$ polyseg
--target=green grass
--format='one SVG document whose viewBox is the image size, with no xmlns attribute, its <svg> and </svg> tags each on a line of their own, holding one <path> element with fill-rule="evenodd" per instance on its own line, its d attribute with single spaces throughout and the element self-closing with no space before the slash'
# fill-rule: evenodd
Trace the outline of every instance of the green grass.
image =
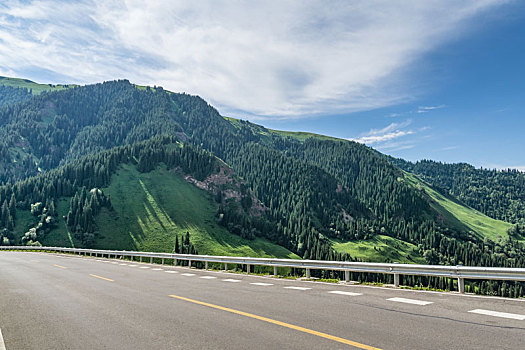
<svg viewBox="0 0 525 350">
<path fill-rule="evenodd" d="M 284 248 L 260 238 L 251 241 L 232 234 L 216 223 L 215 215 L 216 205 L 208 193 L 188 183 L 179 175 L 160 167 L 149 173 L 140 173 L 132 165 L 124 165 L 112 178 L 111 185 L 103 191 L 111 197 L 114 212 L 105 209 L 98 215 L 96 222 L 100 232 L 95 243 L 95 248 L 118 249 L 135 249 L 145 251 L 157 251 L 172 252 L 176 235 L 181 239 L 182 235 L 189 231 L 192 242 L 200 254 L 299 258 Z"/>
<path fill-rule="evenodd" d="M 445 195 L 439 192 L 413 174 L 405 173 L 404 179 L 409 184 L 425 193 L 431 200 L 431 205 L 440 215 L 440 219 L 455 227 L 461 231 L 465 232 L 472 231 L 477 237 L 482 238 L 486 237 L 496 242 L 500 238 L 508 237 L 507 230 L 513 225 L 503 221 L 493 219 L 485 215 L 480 212 L 461 203 L 451 196 Z"/>
<path fill-rule="evenodd" d="M 315 138 L 321 140 L 341 141 L 345 142 L 346 140 L 341 139 L 334 137 L 307 132 L 303 132 L 283 131 L 279 130 L 267 129 L 274 133 L 284 137 L 289 137 L 294 138 L 302 142 L 309 138 Z"/>
<path fill-rule="evenodd" d="M 42 244 L 46 246 L 71 247 L 82 247 L 81 241 L 75 238 L 69 231 L 63 218 L 68 213 L 70 205 L 70 198 L 62 198 L 56 202 L 56 210 L 57 214 L 58 222 L 56 226 L 52 231 L 48 233 L 42 241 Z"/>
<path fill-rule="evenodd" d="M 0 85 L 15 87 L 32 89 L 32 94 L 37 95 L 45 91 L 51 91 L 62 90 L 76 86 L 74 85 L 64 85 L 42 84 L 36 83 L 32 81 L 25 79 L 4 77 L 0 77 Z"/>
<path fill-rule="evenodd" d="M 112 178 L 110 186 L 103 189 L 106 195 L 111 196 L 113 211 L 104 208 L 96 218 L 98 232 L 93 248 L 127 250 L 172 252 L 176 235 L 180 240 L 189 231 L 192 242 L 199 254 L 239 256 L 290 258 L 298 259 L 298 256 L 286 249 L 261 238 L 247 240 L 231 233 L 217 223 L 215 218 L 216 206 L 211 194 L 185 181 L 179 174 L 160 167 L 149 173 L 139 173 L 133 165 L 123 165 Z M 69 210 L 70 198 L 61 198 L 56 204 L 58 223 L 40 242 L 44 245 L 49 246 L 82 247 L 82 243 L 70 233 L 63 218 Z M 26 210 L 17 210 L 17 220 L 15 230 L 17 238 L 21 236 L 37 223 L 37 219 Z"/>
<path fill-rule="evenodd" d="M 416 246 L 412 244 L 387 236 L 381 235 L 377 235 L 371 239 L 348 241 L 332 240 L 332 246 L 335 251 L 342 253 L 348 253 L 353 257 L 364 261 L 377 262 L 392 262 L 425 264 L 425 259 L 420 255 Z"/>
<path fill-rule="evenodd" d="M 282 137 L 291 137 L 302 142 L 309 138 L 314 138 L 322 140 L 345 141 L 345 140 L 333 137 L 318 134 L 307 132 L 298 132 L 275 130 L 271 129 L 267 129 L 257 124 L 250 124 L 251 130 L 256 134 L 263 137 L 263 142 L 265 141 L 264 136 L 268 137 L 272 134 L 278 135 Z M 222 117 L 229 121 L 234 127 L 240 128 L 242 124 L 241 125 L 241 120 L 235 118 L 229 117 Z"/>
</svg>

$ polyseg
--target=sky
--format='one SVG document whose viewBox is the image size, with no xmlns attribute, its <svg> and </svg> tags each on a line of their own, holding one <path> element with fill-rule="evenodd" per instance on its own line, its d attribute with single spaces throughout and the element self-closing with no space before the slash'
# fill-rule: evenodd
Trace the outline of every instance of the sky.
<svg viewBox="0 0 525 350">
<path fill-rule="evenodd" d="M 275 129 L 313 132 L 361 142 L 384 153 L 409 160 L 430 159 L 446 162 L 465 162 L 484 168 L 516 168 L 525 170 L 525 2 L 492 0 L 461 1 L 457 0 L 397 1 L 271 1 L 170 1 L 56 0 L 22 1 L 2 0 L 0 4 L 0 75 L 30 79 L 37 82 L 86 84 L 117 79 L 127 79 L 141 85 L 158 85 L 175 92 L 185 92 L 201 96 L 225 115 L 244 119 Z"/>
</svg>

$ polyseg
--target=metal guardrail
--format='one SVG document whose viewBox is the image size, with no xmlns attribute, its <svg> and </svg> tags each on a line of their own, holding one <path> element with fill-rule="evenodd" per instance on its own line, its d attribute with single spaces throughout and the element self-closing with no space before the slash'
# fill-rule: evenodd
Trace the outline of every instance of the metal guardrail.
<svg viewBox="0 0 525 350">
<path fill-rule="evenodd" d="M 360 272 L 390 274 L 394 274 L 394 286 L 399 287 L 399 275 L 413 275 L 457 278 L 459 292 L 464 294 L 464 279 L 502 280 L 525 281 L 525 268 L 475 267 L 463 266 L 420 265 L 414 264 L 351 262 L 288 259 L 259 258 L 223 256 L 195 255 L 163 253 L 128 251 L 86 249 L 51 247 L 15 246 L 0 246 L 0 250 L 37 251 L 63 253 L 69 253 L 101 257 L 110 257 L 121 258 L 128 257 L 133 261 L 136 257 L 141 262 L 148 257 L 151 263 L 155 259 L 161 259 L 163 265 L 166 259 L 172 260 L 175 266 L 178 260 L 188 261 L 188 266 L 191 267 L 192 261 L 204 262 L 206 270 L 209 263 L 218 263 L 223 264 L 226 271 L 229 264 L 235 264 L 246 265 L 248 274 L 252 266 L 270 266 L 274 268 L 274 275 L 277 275 L 277 267 L 301 268 L 306 270 L 306 277 L 310 278 L 311 269 L 345 271 L 345 281 L 349 282 L 350 272 Z"/>
</svg>

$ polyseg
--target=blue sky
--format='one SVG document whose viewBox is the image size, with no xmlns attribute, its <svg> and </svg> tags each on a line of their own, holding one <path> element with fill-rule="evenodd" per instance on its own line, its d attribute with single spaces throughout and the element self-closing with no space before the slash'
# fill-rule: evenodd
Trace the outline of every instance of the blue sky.
<svg viewBox="0 0 525 350">
<path fill-rule="evenodd" d="M 315 132 L 358 141 L 391 155 L 411 160 L 432 159 L 448 162 L 465 162 L 489 168 L 525 168 L 525 81 L 525 6 L 523 2 L 491 0 L 461 1 L 312 1 L 160 1 L 146 2 L 137 0 L 117 1 L 19 1 L 8 0 L 0 2 L 0 75 L 22 77 L 40 82 L 84 84 L 123 78 L 139 84 L 160 85 L 172 91 L 198 94 L 217 107 L 222 114 L 247 119 L 271 128 Z"/>
</svg>

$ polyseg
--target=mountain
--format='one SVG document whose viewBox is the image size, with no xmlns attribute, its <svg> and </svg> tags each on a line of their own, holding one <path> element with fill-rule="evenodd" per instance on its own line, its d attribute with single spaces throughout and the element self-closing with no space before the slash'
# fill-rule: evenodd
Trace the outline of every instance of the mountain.
<svg viewBox="0 0 525 350">
<path fill-rule="evenodd" d="M 525 224 L 525 173 L 515 169 L 500 170 L 477 168 L 465 163 L 449 164 L 427 160 L 420 161 L 415 163 L 405 161 L 401 159 L 392 159 L 392 162 L 401 168 L 417 175 L 436 186 L 442 191 L 455 197 L 462 202 L 492 218 L 516 224 Z"/>
<path fill-rule="evenodd" d="M 403 262 L 503 266 L 525 266 L 522 227 L 503 217 L 489 218 L 491 212 L 478 209 L 419 171 L 361 144 L 320 135 L 271 130 L 250 122 L 224 117 L 200 97 L 169 92 L 159 87 L 143 87 L 121 80 L 86 86 L 65 86 L 18 98 L 12 97 L 0 109 L 0 222 L 2 241 L 6 244 L 49 244 L 173 251 L 174 242 L 185 240 L 185 250 L 202 253 L 300 257 L 312 259 L 396 261 Z M 484 282 L 472 285 L 472 291 L 485 292 L 495 288 L 499 294 L 519 293 L 521 286 L 511 287 Z M 411 281 L 440 286 L 443 280 L 418 278 Z M 512 205 L 524 204 L 522 199 L 512 197 Z"/>
</svg>

